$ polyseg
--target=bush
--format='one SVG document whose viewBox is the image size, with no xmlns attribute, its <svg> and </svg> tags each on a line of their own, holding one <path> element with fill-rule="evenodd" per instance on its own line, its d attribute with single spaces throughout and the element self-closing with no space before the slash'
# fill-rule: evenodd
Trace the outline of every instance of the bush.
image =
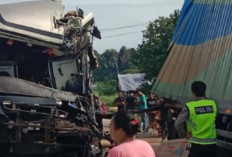
<svg viewBox="0 0 232 157">
<path fill-rule="evenodd" d="M 108 81 L 104 82 L 101 82 L 97 83 L 96 92 L 100 95 L 105 95 L 107 96 L 112 95 L 116 93 L 116 81 Z"/>
<path fill-rule="evenodd" d="M 109 96 L 103 95 L 102 96 L 100 95 L 101 102 L 102 100 L 108 108 L 109 107 L 113 106 L 113 104 L 114 100 L 118 97 L 117 93 L 114 94 Z"/>
</svg>

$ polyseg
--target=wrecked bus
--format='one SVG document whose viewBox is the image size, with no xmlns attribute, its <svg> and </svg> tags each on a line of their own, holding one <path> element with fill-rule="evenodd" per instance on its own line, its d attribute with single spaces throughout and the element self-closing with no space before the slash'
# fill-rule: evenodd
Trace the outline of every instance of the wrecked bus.
<svg viewBox="0 0 232 157">
<path fill-rule="evenodd" d="M 60 0 L 49 0 L 45 1 L 36 1 L 6 4 L 0 5 L 0 126 L 0 156 L 21 156 L 48 155 L 61 156 L 65 155 L 76 156 L 99 156 L 101 152 L 100 140 L 105 137 L 94 121 L 94 113 L 93 96 L 91 88 L 92 80 L 92 72 L 98 65 L 92 45 L 93 37 L 101 38 L 100 33 L 94 23 L 94 18 L 92 12 L 85 16 L 83 10 L 71 11 L 64 15 L 64 7 Z"/>
</svg>

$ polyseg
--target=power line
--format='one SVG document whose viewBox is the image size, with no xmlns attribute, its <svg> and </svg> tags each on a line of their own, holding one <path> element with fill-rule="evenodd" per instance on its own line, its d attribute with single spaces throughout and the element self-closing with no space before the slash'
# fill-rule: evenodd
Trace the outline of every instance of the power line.
<svg viewBox="0 0 232 157">
<path fill-rule="evenodd" d="M 118 34 L 106 36 L 102 37 L 103 38 L 110 38 L 115 37 L 122 36 L 130 34 L 138 33 L 139 32 L 143 32 L 141 31 L 132 31 L 134 32 L 130 32 Z"/>
<path fill-rule="evenodd" d="M 112 31 L 123 29 L 129 28 L 136 27 L 144 25 L 146 25 L 150 22 L 142 22 L 144 23 L 140 23 L 133 25 L 123 26 L 119 27 L 109 28 L 102 29 L 100 30 L 101 32 Z"/>
</svg>

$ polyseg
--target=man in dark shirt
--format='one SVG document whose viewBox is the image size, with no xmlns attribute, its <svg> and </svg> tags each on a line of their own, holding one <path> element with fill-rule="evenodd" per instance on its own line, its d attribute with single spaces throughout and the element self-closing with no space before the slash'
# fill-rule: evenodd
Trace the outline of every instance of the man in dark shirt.
<svg viewBox="0 0 232 157">
<path fill-rule="evenodd" d="M 125 100 L 126 100 L 124 96 L 123 95 L 122 91 L 118 91 L 118 96 L 114 101 L 114 105 L 118 107 L 118 111 L 122 111 L 125 110 L 126 106 L 125 105 Z"/>
<path fill-rule="evenodd" d="M 134 91 L 130 91 L 129 94 L 129 95 L 126 99 L 126 109 L 129 110 L 134 110 L 138 109 L 138 106 L 136 104 L 136 100 L 137 100 L 135 96 L 134 95 Z"/>
<path fill-rule="evenodd" d="M 152 111 L 148 112 L 149 120 L 149 128 L 156 128 L 158 132 L 159 135 L 161 131 L 160 130 L 160 126 L 159 122 L 160 118 L 160 112 L 159 110 L 157 111 Z M 157 100 L 156 101 L 155 96 L 153 92 L 149 92 L 148 98 L 147 101 L 148 108 L 155 107 L 153 106 L 158 105 Z"/>
<path fill-rule="evenodd" d="M 177 139 L 178 137 L 177 131 L 176 130 L 174 126 L 176 119 L 178 115 L 178 113 L 177 109 L 171 108 L 168 109 L 167 122 L 168 135 L 167 138 L 168 140 Z"/>
<path fill-rule="evenodd" d="M 149 92 L 149 95 L 147 101 L 148 108 L 152 107 L 157 104 L 154 93 L 153 92 Z"/>
</svg>

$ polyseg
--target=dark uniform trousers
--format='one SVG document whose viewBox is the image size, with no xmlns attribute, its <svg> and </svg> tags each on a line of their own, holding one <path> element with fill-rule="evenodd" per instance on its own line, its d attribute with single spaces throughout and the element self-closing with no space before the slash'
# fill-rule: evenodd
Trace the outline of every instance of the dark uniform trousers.
<svg viewBox="0 0 232 157">
<path fill-rule="evenodd" d="M 217 156 L 216 145 L 217 144 L 203 145 L 191 143 L 190 152 L 188 157 L 215 157 Z"/>
</svg>

